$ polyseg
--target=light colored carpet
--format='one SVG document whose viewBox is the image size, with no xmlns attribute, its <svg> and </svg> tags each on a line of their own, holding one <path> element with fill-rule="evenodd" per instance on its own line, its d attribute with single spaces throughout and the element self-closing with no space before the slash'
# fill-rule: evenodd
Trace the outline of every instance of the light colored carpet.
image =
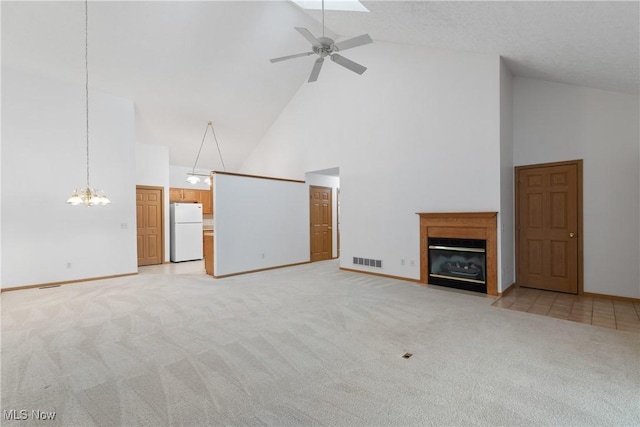
<svg viewBox="0 0 640 427">
<path fill-rule="evenodd" d="M 2 425 L 132 426 L 193 425 L 640 425 L 640 338 L 635 334 L 491 307 L 492 299 L 423 287 L 406 282 L 338 270 L 338 263 L 331 261 L 217 280 L 200 274 L 155 274 L 152 270 L 138 276 L 2 294 Z M 28 421 L 6 421 L 7 410 L 28 410 Z M 31 410 L 56 411 L 54 421 L 34 421 Z M 407 351 L 415 355 L 408 360 L 401 357 Z"/>
</svg>

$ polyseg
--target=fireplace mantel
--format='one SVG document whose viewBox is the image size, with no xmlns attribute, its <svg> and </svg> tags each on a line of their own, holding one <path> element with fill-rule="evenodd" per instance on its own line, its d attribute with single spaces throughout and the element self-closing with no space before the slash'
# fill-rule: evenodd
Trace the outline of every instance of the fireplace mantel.
<svg viewBox="0 0 640 427">
<path fill-rule="evenodd" d="M 455 212 L 453 213 L 417 213 L 420 217 L 420 241 L 421 283 L 428 284 L 428 276 L 427 243 L 429 237 L 469 239 L 481 239 L 486 240 L 486 278 L 488 295 L 498 295 L 497 288 L 497 212 Z"/>
</svg>

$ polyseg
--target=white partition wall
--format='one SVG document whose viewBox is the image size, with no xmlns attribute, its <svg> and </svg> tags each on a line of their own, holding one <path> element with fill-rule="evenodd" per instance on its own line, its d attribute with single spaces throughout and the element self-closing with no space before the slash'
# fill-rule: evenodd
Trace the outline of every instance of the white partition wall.
<svg viewBox="0 0 640 427">
<path fill-rule="evenodd" d="M 310 253 L 308 188 L 303 181 L 287 181 L 218 173 L 214 177 L 214 273 L 216 277 L 275 267 L 308 262 Z"/>
</svg>

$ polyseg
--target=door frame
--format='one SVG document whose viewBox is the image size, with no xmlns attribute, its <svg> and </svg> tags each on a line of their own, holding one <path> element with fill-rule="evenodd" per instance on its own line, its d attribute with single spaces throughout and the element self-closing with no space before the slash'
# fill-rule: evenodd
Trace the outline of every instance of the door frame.
<svg viewBox="0 0 640 427">
<path fill-rule="evenodd" d="M 583 254 L 583 159 L 546 163 L 518 166 L 514 167 L 515 195 L 514 201 L 515 209 L 515 266 L 516 284 L 519 285 L 521 275 L 519 266 L 520 264 L 520 256 L 519 252 L 520 244 L 520 217 L 519 206 L 520 192 L 519 173 L 521 170 L 532 169 L 543 167 L 549 167 L 575 165 L 577 170 L 577 271 L 577 295 L 584 295 L 583 282 L 584 277 Z"/>
<path fill-rule="evenodd" d="M 138 189 L 155 190 L 160 190 L 160 202 L 162 207 L 160 211 L 161 231 L 161 262 L 159 265 L 165 264 L 166 260 L 165 259 L 165 205 L 164 200 L 165 196 L 164 191 L 164 187 L 158 186 L 136 185 L 136 193 Z M 137 249 L 136 251 L 136 257 L 137 255 Z M 136 258 L 136 264 L 138 262 Z M 137 230 L 137 223 L 136 228 Z"/>
</svg>

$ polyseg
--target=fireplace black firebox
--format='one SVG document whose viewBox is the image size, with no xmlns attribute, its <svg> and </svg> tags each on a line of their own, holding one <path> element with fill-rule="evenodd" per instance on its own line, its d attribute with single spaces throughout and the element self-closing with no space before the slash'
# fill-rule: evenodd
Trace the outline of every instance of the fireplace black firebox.
<svg viewBox="0 0 640 427">
<path fill-rule="evenodd" d="M 432 284 L 485 293 L 487 292 L 486 277 L 486 240 L 459 239 L 449 238 L 428 238 L 428 282 Z"/>
</svg>

